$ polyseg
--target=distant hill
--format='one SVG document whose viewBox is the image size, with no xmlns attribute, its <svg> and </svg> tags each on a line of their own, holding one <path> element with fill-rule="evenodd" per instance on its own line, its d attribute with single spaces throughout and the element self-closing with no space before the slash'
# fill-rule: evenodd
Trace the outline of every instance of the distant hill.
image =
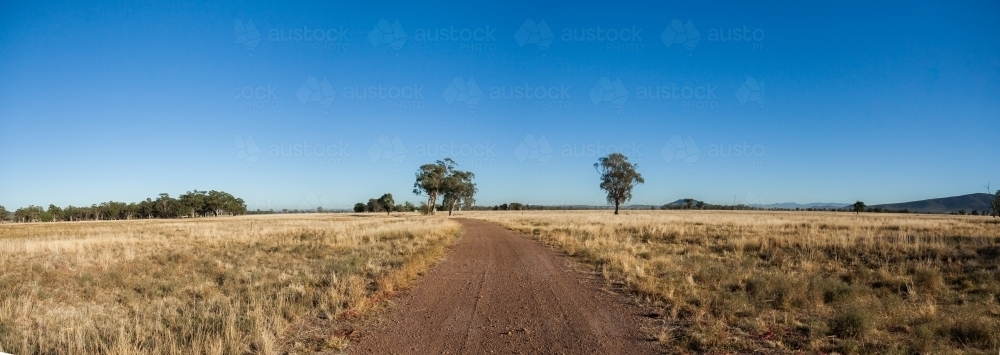
<svg viewBox="0 0 1000 355">
<path fill-rule="evenodd" d="M 953 213 L 963 209 L 970 213 L 974 210 L 982 213 L 989 211 L 991 195 L 984 193 L 975 193 L 966 195 L 898 203 L 874 205 L 867 207 L 893 211 L 906 210 L 916 213 Z M 805 209 L 809 208 L 826 209 L 842 209 L 849 210 L 853 208 L 852 204 L 830 202 L 808 203 L 803 204 L 787 202 L 785 203 L 763 204 L 748 204 L 749 207 L 763 209 Z M 575 205 L 565 205 L 563 206 L 543 206 L 547 209 L 603 209 L 614 208 L 609 206 Z M 662 206 L 642 204 L 621 206 L 625 210 L 637 210 L 658 209 Z M 679 199 L 665 205 L 671 208 L 682 208 L 685 204 L 685 199 Z M 727 205 L 706 204 L 707 209 L 718 209 Z M 700 202 L 695 199 L 693 203 Z"/>
<path fill-rule="evenodd" d="M 831 202 L 827 203 L 812 203 L 802 204 L 787 202 L 785 203 L 763 204 L 746 204 L 748 206 L 765 209 L 792 209 L 799 208 L 803 209 L 810 208 L 841 208 L 847 204 L 841 203 L 835 203 Z M 668 206 L 677 207 L 683 206 L 685 203 L 684 199 L 680 199 L 667 204 Z M 697 203 L 698 199 L 693 201 Z"/>
<path fill-rule="evenodd" d="M 965 195 L 898 203 L 872 205 L 868 208 L 880 208 L 884 210 L 905 210 L 918 213 L 951 213 L 963 210 L 971 213 L 972 210 L 983 212 L 989 211 L 991 195 L 984 193 L 974 193 Z M 793 209 L 798 208 L 803 209 L 812 208 L 835 209 L 849 209 L 853 208 L 850 204 L 842 203 L 809 203 L 803 204 L 787 202 L 788 203 L 760 204 L 749 204 L 748 206 L 765 209 Z M 680 207 L 684 205 L 684 199 L 679 199 L 666 205 L 673 207 Z"/>
<path fill-rule="evenodd" d="M 990 210 L 990 201 L 991 195 L 984 193 L 975 193 L 966 195 L 957 196 L 922 200 L 900 203 L 874 205 L 869 207 L 896 210 L 901 210 L 906 209 L 912 212 L 927 213 L 946 213 L 957 212 L 963 209 L 969 212 L 974 210 L 982 212 Z"/>
</svg>

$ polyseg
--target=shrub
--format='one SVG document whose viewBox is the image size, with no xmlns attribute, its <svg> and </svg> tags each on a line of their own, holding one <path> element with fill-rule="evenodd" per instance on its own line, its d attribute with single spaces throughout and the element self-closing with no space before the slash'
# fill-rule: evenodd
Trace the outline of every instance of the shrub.
<svg viewBox="0 0 1000 355">
<path fill-rule="evenodd" d="M 969 315 L 969 316 L 960 318 L 952 324 L 949 330 L 950 335 L 953 341 L 963 344 L 973 345 L 982 348 L 994 347 L 997 343 L 997 329 L 1000 329 L 1000 325 L 983 316 L 978 316 Z"/>
<path fill-rule="evenodd" d="M 849 307 L 839 311 L 832 320 L 831 328 L 837 336 L 845 337 L 863 338 L 869 334 L 873 327 L 873 316 L 871 311 L 861 307 Z"/>
<path fill-rule="evenodd" d="M 929 267 L 920 267 L 914 273 L 914 284 L 917 288 L 918 292 L 924 292 L 932 294 L 936 294 L 943 289 L 945 285 L 943 277 L 939 270 Z"/>
</svg>

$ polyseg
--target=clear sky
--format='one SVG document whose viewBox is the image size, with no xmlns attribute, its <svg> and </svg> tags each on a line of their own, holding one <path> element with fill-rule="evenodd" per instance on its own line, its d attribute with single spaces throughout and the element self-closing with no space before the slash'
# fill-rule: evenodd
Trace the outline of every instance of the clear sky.
<svg viewBox="0 0 1000 355">
<path fill-rule="evenodd" d="M 632 204 L 661 204 L 688 196 L 714 203 L 849 202 L 886 203 L 980 192 L 988 181 L 1000 188 L 997 134 L 1000 128 L 1000 6 L 996 1 L 906 2 L 886 4 L 867 2 L 733 2 L 726 5 L 659 1 L 630 5 L 613 2 L 455 2 L 448 4 L 341 2 L 289 3 L 228 2 L 224 4 L 124 2 L 93 4 L 21 1 L 0 3 L 0 204 L 10 209 L 30 205 L 87 205 L 109 200 L 134 202 L 164 192 L 174 196 L 189 190 L 223 190 L 245 199 L 250 208 L 344 208 L 390 191 L 398 201 L 421 201 L 410 192 L 417 166 L 450 156 L 477 176 L 480 205 L 517 201 L 535 204 L 602 204 L 594 163 L 599 156 L 618 150 L 637 163 L 647 183 L 636 188 Z"/>
</svg>

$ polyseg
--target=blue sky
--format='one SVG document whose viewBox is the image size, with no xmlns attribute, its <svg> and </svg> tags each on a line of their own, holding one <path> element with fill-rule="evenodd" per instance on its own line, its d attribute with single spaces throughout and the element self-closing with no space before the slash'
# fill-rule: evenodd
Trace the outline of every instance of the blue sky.
<svg viewBox="0 0 1000 355">
<path fill-rule="evenodd" d="M 363 3 L 104 3 L 100 4 L 5 2 L 0 7 L 0 203 L 9 209 L 33 204 L 86 205 L 108 200 L 135 201 L 164 192 L 174 195 L 190 190 L 223 190 L 246 199 L 250 208 L 344 208 L 390 191 L 398 201 L 421 201 L 411 193 L 414 171 L 421 164 L 449 156 L 477 174 L 480 205 L 517 201 L 539 204 L 603 204 L 593 163 L 602 155 L 619 150 L 638 163 L 647 183 L 636 188 L 634 204 L 661 204 L 688 196 L 714 203 L 851 202 L 885 203 L 979 192 L 987 181 L 1000 186 L 1000 164 L 995 163 L 1000 127 L 1000 6 L 995 2 L 909 2 L 903 5 L 845 2 L 836 4 L 735 2 L 723 5 L 651 2 L 626 5 L 609 2 L 539 4 L 535 2 L 420 4 L 405 2 L 370 5 Z"/>
</svg>

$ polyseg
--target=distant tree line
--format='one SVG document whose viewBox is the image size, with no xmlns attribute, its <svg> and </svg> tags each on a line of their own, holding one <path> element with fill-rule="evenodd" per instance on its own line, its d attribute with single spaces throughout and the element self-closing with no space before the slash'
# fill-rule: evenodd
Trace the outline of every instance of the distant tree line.
<svg viewBox="0 0 1000 355">
<path fill-rule="evenodd" d="M 766 208 L 744 204 L 724 205 L 719 205 L 707 203 L 689 198 L 685 198 L 678 203 L 674 203 L 662 205 L 660 208 L 666 210 L 681 210 L 686 209 L 709 210 L 749 210 L 772 211 L 816 211 L 839 212 L 853 212 L 858 213 L 863 212 L 886 213 L 912 213 L 908 209 L 896 210 L 886 209 L 879 207 L 867 207 L 863 202 L 859 201 L 849 206 L 837 208 L 832 207 L 784 208 L 776 208 L 778 207 Z"/>
<path fill-rule="evenodd" d="M 369 199 L 367 203 L 360 202 L 355 204 L 353 208 L 354 212 L 359 213 L 371 212 L 374 213 L 386 212 L 388 214 L 392 212 L 412 212 L 417 210 L 417 207 L 408 201 L 401 204 L 396 204 L 391 194 L 387 193 L 376 199 L 376 198 Z"/>
<path fill-rule="evenodd" d="M 251 215 L 279 214 L 293 214 L 316 213 L 339 213 L 350 212 L 349 210 L 335 209 L 325 209 L 322 207 L 317 207 L 314 209 L 287 209 L 287 208 L 279 210 L 270 209 L 266 210 L 257 209 L 253 210 L 248 210 L 246 214 Z"/>
<path fill-rule="evenodd" d="M 469 210 L 486 211 L 497 211 L 520 210 L 532 210 L 555 209 L 572 209 L 570 208 L 546 208 L 546 206 L 542 206 L 532 205 L 516 202 L 512 202 L 508 203 L 504 203 L 499 205 L 487 206 L 474 206 Z"/>
<path fill-rule="evenodd" d="M 991 213 L 990 211 L 981 211 L 981 212 L 977 210 L 966 211 L 965 209 L 961 209 L 957 212 L 953 212 L 950 214 L 957 215 L 970 215 L 977 216 L 981 215 L 986 216 L 994 215 L 995 218 L 995 213 Z"/>
<path fill-rule="evenodd" d="M 239 215 L 248 213 L 245 201 L 223 191 L 203 191 L 193 190 L 174 199 L 164 192 L 155 199 L 149 198 L 143 201 L 130 203 L 110 201 L 85 207 L 68 206 L 63 208 L 50 204 L 48 208 L 32 205 L 20 208 L 11 213 L 0 205 L 0 221 L 10 221 L 22 223 L 31 222 L 75 221 L 92 220 L 120 220 L 162 218 L 189 218 L 210 216 Z"/>
</svg>

